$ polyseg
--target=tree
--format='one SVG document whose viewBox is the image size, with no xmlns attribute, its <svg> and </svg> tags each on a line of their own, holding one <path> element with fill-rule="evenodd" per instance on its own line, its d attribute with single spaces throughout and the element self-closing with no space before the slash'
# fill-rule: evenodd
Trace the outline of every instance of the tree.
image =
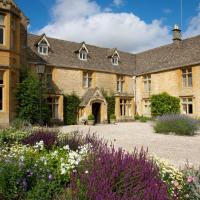
<svg viewBox="0 0 200 200">
<path fill-rule="evenodd" d="M 176 114 L 180 113 L 180 102 L 179 98 L 168 95 L 170 94 L 164 93 L 160 93 L 162 94 L 152 95 L 150 99 L 151 103 L 151 110 L 152 116 L 160 116 L 164 114 L 171 113 L 176 113 Z"/>
<path fill-rule="evenodd" d="M 30 123 L 35 124 L 39 123 L 40 117 L 40 95 L 42 99 L 42 119 L 43 123 L 48 123 L 50 119 L 50 113 L 48 103 L 47 105 L 46 89 L 42 83 L 42 85 L 36 75 L 34 75 L 30 73 L 28 73 L 26 78 L 20 83 L 17 89 L 17 92 L 16 97 L 18 101 L 17 116 L 17 117 L 21 119 L 28 120 Z M 42 88 L 43 93 L 41 96 L 40 92 L 42 86 Z"/>
</svg>

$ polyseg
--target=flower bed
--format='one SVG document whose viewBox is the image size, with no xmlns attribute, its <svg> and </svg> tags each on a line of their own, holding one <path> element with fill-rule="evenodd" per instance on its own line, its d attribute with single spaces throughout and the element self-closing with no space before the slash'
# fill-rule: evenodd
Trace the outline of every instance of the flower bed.
<svg viewBox="0 0 200 200">
<path fill-rule="evenodd" d="M 18 199 L 25 200 L 54 200 L 59 199 L 78 200 L 98 200 L 102 199 L 109 200 L 180 200 L 189 200 L 198 199 L 200 195 L 199 184 L 200 186 L 200 176 L 199 170 L 188 168 L 182 171 L 176 169 L 168 163 L 155 157 L 151 158 L 145 150 L 138 151 L 136 148 L 132 155 L 120 149 L 117 150 L 102 140 L 90 135 L 84 137 L 77 132 L 71 133 L 60 133 L 56 131 L 48 131 L 35 129 L 19 136 L 11 130 L 5 130 L 4 135 L 8 131 L 11 136 L 7 136 L 7 142 L 1 143 L 0 150 L 0 200 Z"/>
</svg>

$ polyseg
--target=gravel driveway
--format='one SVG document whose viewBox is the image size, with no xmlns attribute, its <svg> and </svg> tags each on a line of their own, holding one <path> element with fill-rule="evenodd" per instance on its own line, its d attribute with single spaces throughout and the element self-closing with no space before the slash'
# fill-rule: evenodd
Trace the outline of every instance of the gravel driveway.
<svg viewBox="0 0 200 200">
<path fill-rule="evenodd" d="M 187 161 L 192 164 L 196 166 L 200 166 L 200 135 L 191 137 L 183 136 L 179 136 L 159 134 L 154 133 L 151 122 L 145 123 L 134 122 L 132 123 L 119 123 L 115 125 L 108 125 L 86 126 L 69 126 L 61 127 L 61 131 L 66 131 L 79 130 L 84 132 L 82 133 L 86 133 L 90 130 L 91 133 L 97 133 L 101 137 L 105 138 L 105 139 L 113 142 L 116 147 L 121 147 L 129 152 L 133 151 L 135 147 L 142 148 L 140 147 L 148 148 L 150 154 L 155 155 L 168 160 L 177 167 L 183 167 Z"/>
</svg>

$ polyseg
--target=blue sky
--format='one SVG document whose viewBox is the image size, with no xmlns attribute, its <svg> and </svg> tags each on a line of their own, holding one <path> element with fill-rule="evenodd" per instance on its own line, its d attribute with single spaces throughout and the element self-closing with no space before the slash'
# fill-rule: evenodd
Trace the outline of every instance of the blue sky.
<svg viewBox="0 0 200 200">
<path fill-rule="evenodd" d="M 171 30 L 174 24 L 180 24 L 180 0 L 95 0 L 36 0 L 32 1 L 16 0 L 16 2 L 24 12 L 26 16 L 30 19 L 30 26 L 29 31 L 35 33 L 40 33 L 45 32 L 50 36 L 78 42 L 85 41 L 96 45 L 121 48 L 120 49 L 133 52 L 143 50 L 170 42 Z M 183 24 L 182 28 L 183 34 L 186 37 L 192 36 L 200 33 L 200 17 L 199 0 L 183 0 Z M 125 31 L 136 37 L 142 32 L 141 37 L 141 41 L 143 41 L 142 37 L 149 37 L 149 41 L 145 38 L 145 42 L 139 46 L 138 42 L 133 40 L 131 44 L 134 48 L 126 41 L 124 45 L 118 40 L 126 40 Z M 114 30 L 108 26 L 112 23 L 122 28 L 119 30 Z M 135 25 L 135 29 L 129 30 L 127 23 L 130 23 L 131 27 Z M 110 34 L 111 36 L 106 39 L 105 36 Z M 63 22 L 63 31 L 60 26 Z M 89 33 L 95 36 L 88 37 Z M 103 18 L 100 22 L 98 17 Z M 155 39 L 155 43 L 150 41 Z M 120 15 L 125 12 L 125 15 Z M 77 32 L 81 32 L 78 35 Z M 116 32 L 119 32 L 117 36 Z M 87 12 L 88 9 L 89 15 Z"/>
</svg>

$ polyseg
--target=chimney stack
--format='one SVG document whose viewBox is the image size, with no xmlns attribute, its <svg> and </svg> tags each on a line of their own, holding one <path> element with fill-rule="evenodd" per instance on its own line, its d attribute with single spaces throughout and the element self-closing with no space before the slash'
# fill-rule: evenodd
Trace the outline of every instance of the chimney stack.
<svg viewBox="0 0 200 200">
<path fill-rule="evenodd" d="M 175 43 L 176 42 L 180 42 L 182 39 L 181 30 L 180 30 L 178 25 L 175 24 L 174 27 L 173 31 L 172 29 L 173 35 L 173 42 Z"/>
</svg>

